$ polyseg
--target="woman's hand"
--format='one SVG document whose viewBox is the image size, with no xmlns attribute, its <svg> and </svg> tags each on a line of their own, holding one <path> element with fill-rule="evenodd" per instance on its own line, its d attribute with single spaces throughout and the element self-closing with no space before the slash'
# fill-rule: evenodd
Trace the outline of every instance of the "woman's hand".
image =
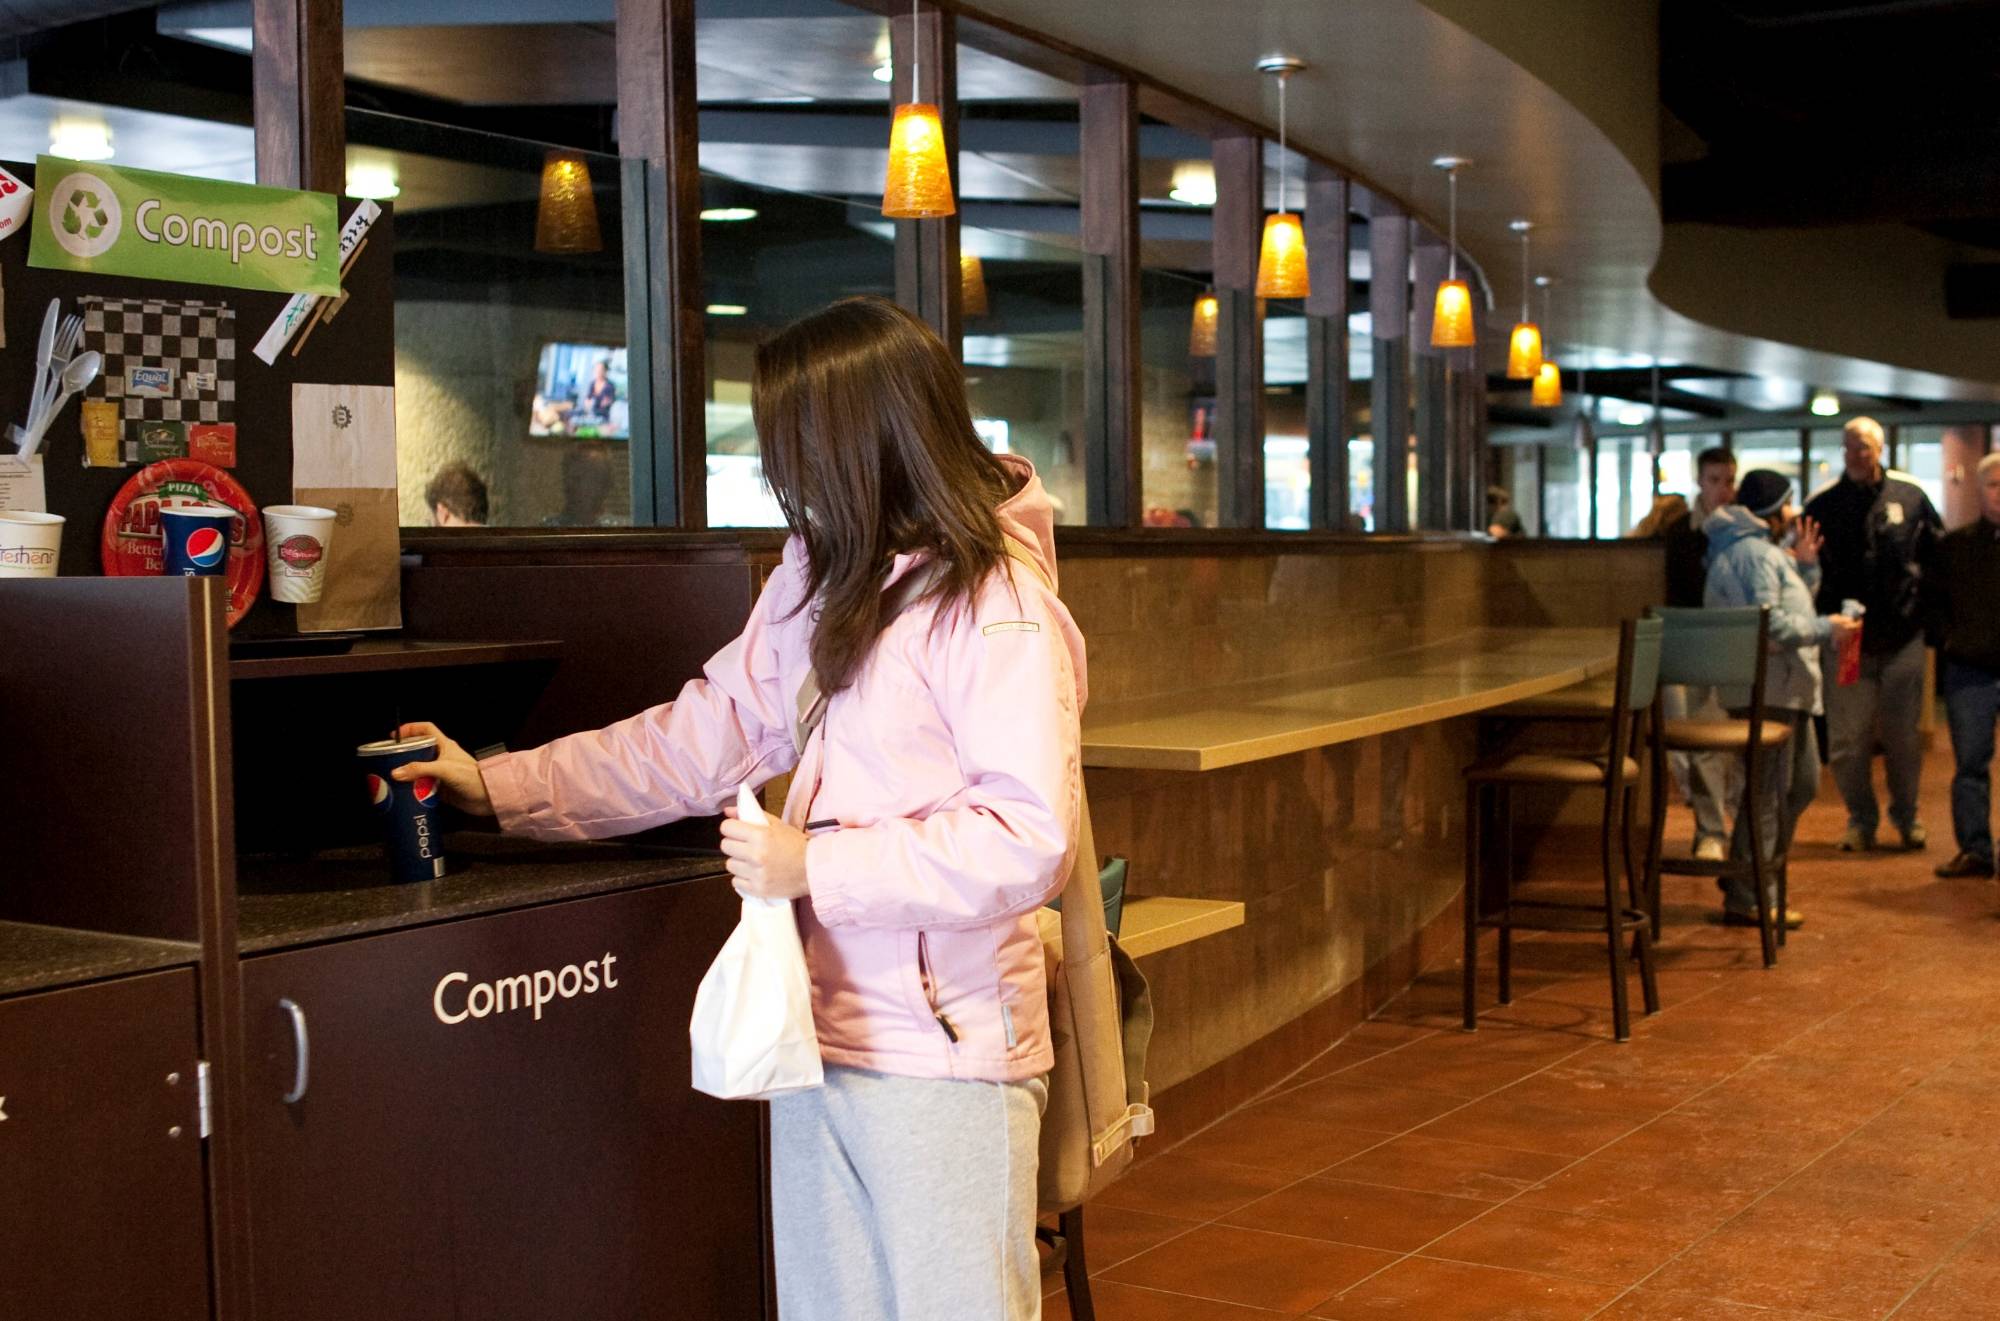
<svg viewBox="0 0 2000 1321">
<path fill-rule="evenodd" d="M 722 850 L 728 858 L 727 868 L 738 893 L 771 899 L 793 899 L 807 895 L 806 850 L 808 835 L 774 817 L 759 826 L 739 820 L 733 808 L 726 810 L 722 828 Z"/>
<path fill-rule="evenodd" d="M 401 725 L 397 732 L 399 738 L 432 737 L 437 740 L 436 760 L 406 763 L 391 772 L 391 779 L 406 782 L 422 777 L 435 777 L 444 790 L 446 801 L 454 807 L 473 815 L 492 816 L 494 812 L 478 761 L 434 725 L 427 722 L 412 722 Z"/>
<path fill-rule="evenodd" d="M 1817 564 L 1825 539 L 1816 519 L 1802 514 L 1796 522 L 1796 534 L 1791 553 L 1799 566 L 1807 567 Z"/>
</svg>

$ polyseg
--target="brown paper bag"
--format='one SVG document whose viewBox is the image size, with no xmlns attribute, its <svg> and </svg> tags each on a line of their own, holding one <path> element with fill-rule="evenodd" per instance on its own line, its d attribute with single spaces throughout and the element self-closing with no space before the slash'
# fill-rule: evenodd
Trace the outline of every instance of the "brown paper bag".
<svg viewBox="0 0 2000 1321">
<path fill-rule="evenodd" d="M 400 628 L 400 519 L 395 488 L 295 488 L 295 502 L 334 509 L 337 517 L 329 544 L 323 594 L 319 602 L 297 606 L 299 631 L 303 632 Z"/>
</svg>

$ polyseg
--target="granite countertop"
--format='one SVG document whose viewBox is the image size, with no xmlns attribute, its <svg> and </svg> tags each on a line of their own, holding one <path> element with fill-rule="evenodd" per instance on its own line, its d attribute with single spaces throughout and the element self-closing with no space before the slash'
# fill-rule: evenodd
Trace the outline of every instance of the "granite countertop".
<svg viewBox="0 0 2000 1321">
<path fill-rule="evenodd" d="M 200 956 L 197 944 L 108 934 L 75 929 L 14 922 L 0 922 L 0 996 L 46 990 L 158 969 L 195 964 Z"/>
<path fill-rule="evenodd" d="M 1479 628 L 1445 642 L 1353 662 L 1317 673 L 1202 689 L 1122 703 L 1091 704 L 1085 711 L 1082 734 L 1084 766 L 1204 772 L 1479 712 L 1566 687 L 1615 669 L 1619 634 L 1615 628 Z"/>
<path fill-rule="evenodd" d="M 335 850 L 304 860 L 250 857 L 239 860 L 238 947 L 245 954 L 312 944 L 651 885 L 722 875 L 725 862 L 719 853 L 616 843 L 545 843 L 491 834 L 466 832 L 446 835 L 443 848 L 454 872 L 436 881 L 399 884 L 388 881 L 387 866 L 377 848 Z"/>
</svg>

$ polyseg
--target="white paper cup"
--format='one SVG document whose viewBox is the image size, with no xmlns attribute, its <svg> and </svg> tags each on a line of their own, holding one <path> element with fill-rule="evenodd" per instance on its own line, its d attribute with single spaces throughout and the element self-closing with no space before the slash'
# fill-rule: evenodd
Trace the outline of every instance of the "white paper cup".
<svg viewBox="0 0 2000 1321">
<path fill-rule="evenodd" d="M 312 603 L 320 599 L 324 586 L 327 554 L 336 517 L 334 509 L 302 505 L 272 505 L 262 509 L 271 599 L 289 603 Z"/>
<path fill-rule="evenodd" d="M 63 516 L 36 512 L 0 510 L 0 578 L 52 578 L 57 576 L 57 566 L 64 521 Z"/>
</svg>

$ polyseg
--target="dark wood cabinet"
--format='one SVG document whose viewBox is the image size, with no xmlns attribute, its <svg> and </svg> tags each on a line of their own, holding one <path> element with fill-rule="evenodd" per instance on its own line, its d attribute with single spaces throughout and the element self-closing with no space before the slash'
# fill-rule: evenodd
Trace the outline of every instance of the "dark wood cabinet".
<svg viewBox="0 0 2000 1321">
<path fill-rule="evenodd" d="M 195 973 L 185 968 L 0 1000 L 0 1317 L 56 1321 L 201 1321 L 210 1314 L 203 1154 L 200 1127 Z"/>
<path fill-rule="evenodd" d="M 764 1315 L 760 1107 L 714 1101 L 690 1090 L 687 1026 L 695 985 L 736 918 L 739 903 L 724 878 L 657 886 L 245 959 L 242 965 L 248 1060 L 244 1127 L 253 1311 L 259 1321 L 426 1321 L 445 1316 L 534 1321 L 556 1316 L 749 1318 Z"/>
</svg>

